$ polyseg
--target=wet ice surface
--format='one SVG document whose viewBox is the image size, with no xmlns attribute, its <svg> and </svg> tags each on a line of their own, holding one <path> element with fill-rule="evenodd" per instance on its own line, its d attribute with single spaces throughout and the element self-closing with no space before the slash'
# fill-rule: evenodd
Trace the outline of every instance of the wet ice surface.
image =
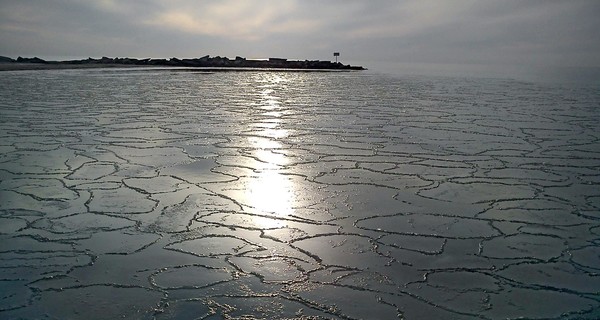
<svg viewBox="0 0 600 320">
<path fill-rule="evenodd" d="M 211 74 L 167 71 L 80 70 L 3 73 L 0 82 L 0 270 L 0 318 L 94 318 L 189 319 L 248 318 L 418 319 L 595 318 L 600 317 L 600 100 L 598 91 L 544 86 L 507 80 L 395 78 L 359 73 L 292 73 L 232 72 Z"/>
</svg>

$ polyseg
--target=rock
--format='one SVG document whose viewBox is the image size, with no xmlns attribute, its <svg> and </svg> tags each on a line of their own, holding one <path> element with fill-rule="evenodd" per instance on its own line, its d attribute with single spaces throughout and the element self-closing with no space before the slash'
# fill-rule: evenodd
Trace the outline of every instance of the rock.
<svg viewBox="0 0 600 320">
<path fill-rule="evenodd" d="M 46 61 L 37 57 L 31 58 L 26 58 L 18 57 L 16 61 L 16 62 L 23 63 L 46 63 Z"/>
<path fill-rule="evenodd" d="M 9 57 L 1 56 L 0 57 L 0 63 L 8 63 L 15 62 L 15 60 Z"/>
</svg>

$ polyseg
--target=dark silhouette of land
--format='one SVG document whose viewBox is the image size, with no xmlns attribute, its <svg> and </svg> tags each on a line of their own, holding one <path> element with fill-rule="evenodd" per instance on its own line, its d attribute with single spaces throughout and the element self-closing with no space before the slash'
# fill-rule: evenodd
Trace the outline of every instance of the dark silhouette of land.
<svg viewBox="0 0 600 320">
<path fill-rule="evenodd" d="M 219 56 L 211 57 L 208 55 L 200 58 L 184 59 L 173 58 L 167 59 L 157 59 L 113 58 L 103 57 L 99 59 L 90 58 L 81 60 L 51 61 L 44 60 L 37 57 L 31 58 L 25 58 L 19 57 L 15 59 L 0 56 L 0 70 L 44 69 L 94 68 L 113 67 L 150 66 L 165 67 L 219 68 L 230 68 L 243 69 L 247 68 L 264 69 L 286 69 L 309 70 L 366 70 L 361 66 L 357 66 L 345 65 L 339 62 L 324 61 L 316 60 L 289 60 L 281 58 L 270 58 L 267 60 L 261 60 L 247 59 L 239 56 L 234 59 Z"/>
</svg>

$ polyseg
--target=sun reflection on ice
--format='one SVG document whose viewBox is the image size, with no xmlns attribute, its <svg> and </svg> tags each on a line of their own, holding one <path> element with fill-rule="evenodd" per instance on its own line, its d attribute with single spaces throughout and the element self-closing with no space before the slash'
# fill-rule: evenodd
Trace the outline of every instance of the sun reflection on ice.
<svg viewBox="0 0 600 320">
<path fill-rule="evenodd" d="M 266 170 L 260 172 L 250 185 L 248 192 L 253 207 L 264 212 L 272 213 L 279 217 L 283 217 L 288 216 L 293 213 L 293 205 L 292 201 L 294 196 L 293 191 L 293 186 L 290 180 L 280 173 L 272 170 Z"/>
<path fill-rule="evenodd" d="M 249 205 L 261 215 L 279 218 L 286 218 L 294 213 L 295 190 L 292 179 L 283 173 L 282 169 L 288 162 L 287 157 L 280 152 L 284 147 L 281 140 L 286 138 L 290 133 L 281 126 L 285 112 L 285 107 L 282 103 L 282 97 L 280 91 L 290 80 L 281 75 L 265 73 L 256 74 L 255 81 L 259 83 L 258 88 L 260 92 L 258 96 L 259 100 L 255 106 L 260 116 L 255 121 L 254 125 L 257 129 L 256 135 L 248 138 L 252 157 L 260 161 L 262 165 L 255 170 L 255 174 L 247 185 L 246 196 Z M 287 224 L 285 220 L 256 216 L 254 219 L 256 223 L 265 228 L 283 227 Z"/>
</svg>

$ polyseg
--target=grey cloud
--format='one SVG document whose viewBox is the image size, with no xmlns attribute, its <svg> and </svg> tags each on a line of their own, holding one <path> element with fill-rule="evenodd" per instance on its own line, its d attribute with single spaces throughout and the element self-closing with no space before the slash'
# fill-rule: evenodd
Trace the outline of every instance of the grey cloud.
<svg viewBox="0 0 600 320">
<path fill-rule="evenodd" d="M 171 56 L 190 57 L 207 54 L 232 56 L 239 55 L 254 57 L 282 56 L 294 58 L 327 59 L 333 50 L 342 50 L 343 57 L 370 62 L 429 63 L 449 64 L 520 65 L 600 67 L 600 20 L 596 17 L 600 10 L 600 2 L 593 0 L 560 1 L 554 0 L 536 0 L 524 1 L 506 0 L 406 1 L 384 0 L 375 1 L 341 0 L 328 1 L 304 0 L 255 1 L 256 8 L 246 6 L 244 10 L 234 10 L 238 6 L 247 5 L 249 0 L 231 0 L 227 2 L 178 0 L 168 1 L 53 0 L 47 1 L 24 0 L 20 1 L 0 1 L 0 55 L 51 55 L 167 57 Z M 157 20 L 167 12 L 185 13 L 190 20 L 186 28 L 169 25 Z M 213 5 L 227 3 L 229 7 L 217 8 L 218 18 L 204 15 Z M 208 21 L 214 29 L 198 32 Z M 232 35 L 231 29 L 242 28 L 236 38 Z M 266 10 L 275 5 L 281 6 L 282 10 Z M 229 8 L 237 15 L 228 17 Z M 249 34 L 257 33 L 251 40 Z"/>
</svg>

